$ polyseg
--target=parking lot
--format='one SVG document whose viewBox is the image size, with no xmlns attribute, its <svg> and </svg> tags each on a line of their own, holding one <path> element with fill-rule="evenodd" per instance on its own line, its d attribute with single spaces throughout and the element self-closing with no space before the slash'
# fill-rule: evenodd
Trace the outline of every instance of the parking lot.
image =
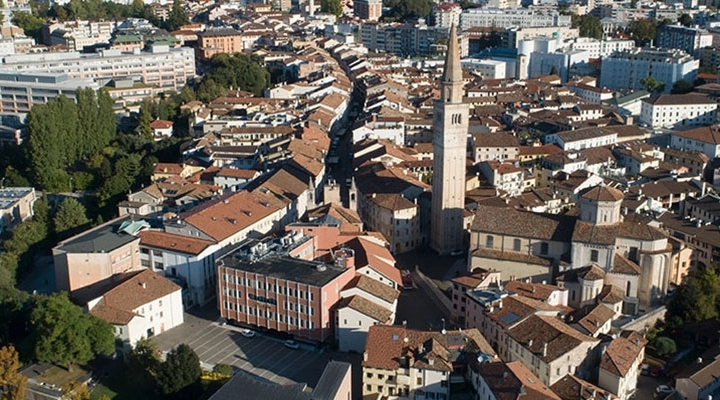
<svg viewBox="0 0 720 400">
<path fill-rule="evenodd" d="M 195 351 L 204 367 L 209 368 L 219 363 L 231 365 L 245 371 L 258 378 L 280 384 L 305 383 L 312 388 L 316 384 L 330 358 L 329 354 L 322 354 L 313 347 L 302 345 L 300 349 L 293 350 L 285 347 L 282 340 L 266 337 L 258 333 L 255 338 L 246 338 L 231 326 L 222 326 L 213 321 L 186 313 L 184 324 L 157 336 L 152 339 L 161 351 L 166 352 L 182 343 L 189 344 Z"/>
</svg>

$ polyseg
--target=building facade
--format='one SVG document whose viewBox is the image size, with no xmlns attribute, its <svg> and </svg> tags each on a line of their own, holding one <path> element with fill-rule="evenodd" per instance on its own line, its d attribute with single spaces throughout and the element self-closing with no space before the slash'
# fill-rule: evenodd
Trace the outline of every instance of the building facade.
<svg viewBox="0 0 720 400">
<path fill-rule="evenodd" d="M 602 66 L 599 86 L 614 90 L 625 89 L 643 89 L 642 80 L 648 77 L 652 77 L 657 81 L 665 84 L 663 93 L 670 93 L 674 82 L 681 80 L 692 82 L 696 79 L 700 62 L 681 50 L 676 49 L 640 48 L 618 52 L 602 60 Z"/>
</svg>

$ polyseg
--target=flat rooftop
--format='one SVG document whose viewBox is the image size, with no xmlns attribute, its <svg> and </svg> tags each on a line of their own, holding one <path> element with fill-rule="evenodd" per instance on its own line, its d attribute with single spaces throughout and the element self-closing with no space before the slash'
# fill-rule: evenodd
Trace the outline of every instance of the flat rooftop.
<svg viewBox="0 0 720 400">
<path fill-rule="evenodd" d="M 346 269 L 323 263 L 303 260 L 280 254 L 271 254 L 255 260 L 242 260 L 234 254 L 222 258 L 225 267 L 279 279 L 296 282 L 318 287 L 322 287 L 331 282 L 347 270 Z"/>
<path fill-rule="evenodd" d="M 55 249 L 69 253 L 107 253 L 134 241 L 140 240 L 139 236 L 135 236 L 121 231 L 120 229 L 123 222 L 130 222 L 130 216 L 117 219 L 94 229 L 87 231 L 60 243 Z"/>
</svg>

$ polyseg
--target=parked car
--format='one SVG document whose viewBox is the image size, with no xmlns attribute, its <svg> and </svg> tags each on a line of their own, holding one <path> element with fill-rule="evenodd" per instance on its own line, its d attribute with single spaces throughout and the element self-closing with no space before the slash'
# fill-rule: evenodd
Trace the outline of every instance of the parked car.
<svg viewBox="0 0 720 400">
<path fill-rule="evenodd" d="M 299 343 L 293 340 L 286 340 L 284 343 L 285 346 L 291 349 L 299 349 Z"/>
<path fill-rule="evenodd" d="M 667 385 L 660 385 L 656 387 L 656 391 L 655 391 L 657 399 L 658 398 L 664 398 L 671 394 L 674 390 L 673 388 Z"/>
<path fill-rule="evenodd" d="M 409 270 L 405 269 L 406 270 L 401 270 L 401 277 L 402 281 L 403 289 L 408 290 L 414 289 L 414 283 L 411 274 Z"/>
<path fill-rule="evenodd" d="M 243 336 L 248 338 L 252 338 L 256 336 L 256 333 L 253 331 L 249 329 L 243 329 L 240 331 Z"/>
</svg>

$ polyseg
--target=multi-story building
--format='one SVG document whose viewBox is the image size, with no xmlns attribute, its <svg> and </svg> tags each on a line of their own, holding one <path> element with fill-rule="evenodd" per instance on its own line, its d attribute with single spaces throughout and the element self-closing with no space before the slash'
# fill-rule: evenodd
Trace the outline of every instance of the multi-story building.
<svg viewBox="0 0 720 400">
<path fill-rule="evenodd" d="M 484 161 L 478 164 L 478 168 L 492 186 L 512 197 L 518 196 L 524 189 L 525 185 L 523 180 L 524 174 L 524 169 L 512 163 L 492 160 Z"/>
<path fill-rule="evenodd" d="M 676 130 L 670 133 L 670 147 L 675 149 L 694 152 L 699 152 L 705 154 L 710 160 L 720 156 L 720 129 L 716 126 L 708 126 L 685 130 Z"/>
<path fill-rule="evenodd" d="M 180 325 L 184 322 L 183 307 L 181 296 L 181 287 L 151 270 L 145 270 L 120 275 L 113 286 L 99 297 L 87 300 L 87 307 L 90 314 L 108 322 L 113 326 L 119 351 L 129 351 L 141 338 L 148 338 Z"/>
<path fill-rule="evenodd" d="M 139 244 L 141 239 L 137 235 L 140 230 L 148 228 L 149 224 L 143 221 L 135 221 L 126 216 L 108 222 L 60 242 L 52 251 L 53 255 L 57 289 L 71 292 L 84 287 L 108 280 L 114 275 L 142 269 Z"/>
<path fill-rule="evenodd" d="M 691 95 L 663 95 L 658 97 L 645 99 L 642 103 L 640 120 L 653 128 L 680 128 L 713 124 L 716 120 L 716 115 L 718 107 L 717 102 L 705 96 L 689 94 Z"/>
<path fill-rule="evenodd" d="M 627 400 L 633 398 L 637 389 L 638 381 L 638 373 L 640 369 L 640 365 L 644 359 L 646 340 L 643 336 L 637 332 L 631 331 L 622 332 L 621 336 L 614 339 L 607 347 L 601 358 L 598 379 L 598 385 L 602 388 L 618 396 L 619 400 Z"/>
<path fill-rule="evenodd" d="M 506 9 L 494 8 L 471 8 L 463 11 L 460 17 L 460 27 L 462 31 L 475 27 L 516 27 L 520 28 L 533 27 L 552 27 L 571 26 L 570 16 L 561 14 L 557 12 L 543 12 L 522 8 L 510 8 Z"/>
<path fill-rule="evenodd" d="M 689 54 L 695 55 L 700 58 L 702 49 L 713 46 L 713 34 L 703 29 L 696 27 L 685 27 L 678 23 L 675 25 L 663 25 L 658 28 L 656 45 L 661 48 L 676 49 L 682 50 Z"/>
<path fill-rule="evenodd" d="M 434 13 L 435 25 L 441 27 L 449 29 L 452 25 L 459 26 L 460 22 L 460 16 L 462 9 L 459 3 L 449 2 L 442 2 L 434 7 Z"/>
<path fill-rule="evenodd" d="M 453 376 L 461 379 L 471 360 L 477 360 L 481 352 L 488 361 L 495 359 L 495 352 L 476 329 L 434 332 L 408 329 L 404 326 L 373 325 L 369 330 L 362 363 L 362 394 L 400 399 L 427 399 L 446 400 L 450 398 L 450 381 Z"/>
<path fill-rule="evenodd" d="M 404 56 L 418 56 L 441 53 L 446 48 L 438 42 L 444 42 L 448 37 L 449 30 L 443 27 L 435 26 L 428 26 L 422 19 L 416 23 L 406 23 L 401 25 L 375 22 L 363 23 L 360 29 L 362 44 L 370 50 L 384 52 Z M 466 35 L 461 35 L 459 39 L 461 56 L 467 55 L 468 43 Z"/>
<path fill-rule="evenodd" d="M 474 365 L 471 371 L 472 384 L 479 399 L 519 399 L 526 397 L 538 400 L 558 400 L 562 399 L 543 383 L 526 367 L 520 361 L 506 362 L 480 362 Z M 516 395 L 510 391 L 516 391 Z"/>
<path fill-rule="evenodd" d="M 199 58 L 208 59 L 214 55 L 220 53 L 226 53 L 231 54 L 243 51 L 242 37 L 242 33 L 232 28 L 220 28 L 216 29 L 211 29 L 204 32 L 198 33 Z"/>
<path fill-rule="evenodd" d="M 100 89 L 100 84 L 91 78 L 69 78 L 67 74 L 47 74 L 38 71 L 31 73 L 0 73 L 0 112 L 28 113 L 35 104 L 44 104 L 62 95 L 75 100 L 77 88 L 85 88 Z"/>
<path fill-rule="evenodd" d="M 514 135 L 506 133 L 472 133 L 472 145 L 473 151 L 472 158 L 476 164 L 484 161 L 488 161 L 492 160 L 501 162 L 518 160 L 519 156 L 519 141 Z"/>
<path fill-rule="evenodd" d="M 700 62 L 681 50 L 676 49 L 642 48 L 636 48 L 629 50 L 621 51 L 603 59 L 599 86 L 614 90 L 625 89 L 643 89 L 644 87 L 641 81 L 646 78 L 651 77 L 657 81 L 665 84 L 664 93 L 669 93 L 672 88 L 674 82 L 681 80 L 692 82 L 696 79 Z"/>
<path fill-rule="evenodd" d="M 64 74 L 70 79 L 107 79 L 128 78 L 144 84 L 175 90 L 181 90 L 188 79 L 196 77 L 195 58 L 192 48 L 170 48 L 166 46 L 154 46 L 151 51 L 143 52 L 124 53 L 117 50 L 106 50 L 93 54 L 82 54 L 75 52 L 18 54 L 5 57 L 3 62 L 0 66 L 0 73 L 11 74 L 31 74 L 35 73 L 52 74 Z"/>
<path fill-rule="evenodd" d="M 353 9 L 355 16 L 363 20 L 370 21 L 378 21 L 382 13 L 382 0 L 356 0 L 353 5 Z"/>
<path fill-rule="evenodd" d="M 332 309 L 340 299 L 340 291 L 356 276 L 352 258 L 339 259 L 335 265 L 329 265 L 322 262 L 310 261 L 288 255 L 272 254 L 256 259 L 252 252 L 243 254 L 241 250 L 224 256 L 218 260 L 218 306 L 221 316 L 235 323 L 246 326 L 267 328 L 291 334 L 296 337 L 318 342 L 327 341 L 334 336 L 334 318 Z"/>
<path fill-rule="evenodd" d="M 364 215 L 360 215 L 368 226 L 381 233 L 390 243 L 390 249 L 393 254 L 400 254 L 414 249 L 422 243 L 420 235 L 420 210 L 417 203 L 406 198 L 402 194 L 394 193 L 375 193 L 367 199 L 367 207 L 362 210 Z"/>
<path fill-rule="evenodd" d="M 608 56 L 617 51 L 629 50 L 635 47 L 635 44 L 633 40 L 618 39 L 605 39 L 601 40 L 585 37 L 578 37 L 565 42 L 564 45 L 574 50 L 584 50 L 588 51 L 591 58 L 600 58 Z"/>
<path fill-rule="evenodd" d="M 13 228 L 29 218 L 33 217 L 33 205 L 36 199 L 35 189 L 31 187 L 17 187 L 5 188 L 3 184 L 0 190 L 0 234 Z M 2 178 L 3 183 L 5 178 Z"/>
<path fill-rule="evenodd" d="M 605 88 L 599 88 L 595 86 L 591 86 L 584 83 L 576 82 L 567 83 L 567 88 L 577 96 L 592 104 L 600 104 L 612 100 L 614 92 Z"/>
</svg>

